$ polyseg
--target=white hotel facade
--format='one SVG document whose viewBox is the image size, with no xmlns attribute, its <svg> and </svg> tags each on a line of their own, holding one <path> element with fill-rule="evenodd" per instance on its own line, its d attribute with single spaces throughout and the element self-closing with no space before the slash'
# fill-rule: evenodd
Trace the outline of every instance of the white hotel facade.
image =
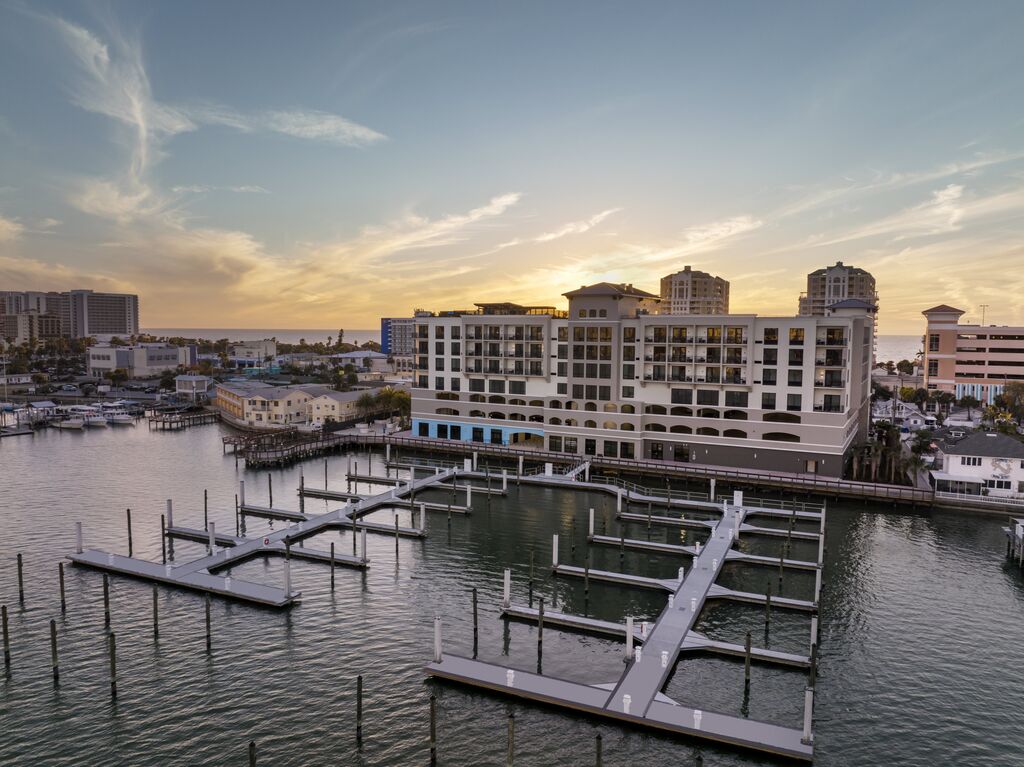
<svg viewBox="0 0 1024 767">
<path fill-rule="evenodd" d="M 414 436 L 525 446 L 567 454 L 660 460 L 840 476 L 852 446 L 865 438 L 868 426 L 873 319 L 871 306 L 857 300 L 838 303 L 823 317 L 760 317 L 753 315 L 655 315 L 659 298 L 631 286 L 602 283 L 566 293 L 569 311 L 509 304 L 477 304 L 477 310 L 417 318 L 412 412 Z"/>
</svg>

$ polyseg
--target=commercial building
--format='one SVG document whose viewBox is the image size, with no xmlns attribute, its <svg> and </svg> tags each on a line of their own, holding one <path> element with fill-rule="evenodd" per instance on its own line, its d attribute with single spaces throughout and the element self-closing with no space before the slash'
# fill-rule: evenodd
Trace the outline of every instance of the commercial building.
<svg viewBox="0 0 1024 767">
<path fill-rule="evenodd" d="M 213 379 L 208 376 L 191 374 L 183 374 L 175 377 L 175 392 L 178 397 L 190 399 L 194 402 L 204 400 L 208 395 Z"/>
<path fill-rule="evenodd" d="M 381 318 L 381 351 L 386 355 L 412 356 L 414 346 L 414 330 L 416 321 L 414 317 L 406 318 Z"/>
<path fill-rule="evenodd" d="M 1024 497 L 1024 443 L 1017 439 L 1000 433 L 977 431 L 951 430 L 945 438 L 937 442 L 937 467 L 930 472 L 933 485 L 937 491 L 973 495 L 983 495 L 1001 497 Z"/>
<path fill-rule="evenodd" d="M 56 316 L 45 314 L 32 310 L 19 312 L 14 314 L 0 315 L 0 341 L 6 341 L 16 345 L 26 343 L 32 340 L 43 341 L 61 337 L 59 320 Z"/>
<path fill-rule="evenodd" d="M 825 316 L 827 308 L 835 303 L 849 299 L 861 300 L 873 306 L 876 312 L 878 307 L 878 296 L 874 277 L 864 269 L 846 265 L 840 261 L 833 265 L 816 270 L 808 274 L 806 291 L 799 296 L 799 316 Z"/>
<path fill-rule="evenodd" d="M 964 311 L 944 304 L 923 311 L 927 321 L 924 348 L 924 388 L 950 392 L 958 398 L 971 395 L 985 404 L 991 404 L 1009 381 L 1024 381 L 1024 326 L 963 325 L 958 322 Z"/>
<path fill-rule="evenodd" d="M 661 303 L 659 309 L 660 313 L 674 315 L 723 315 L 729 313 L 729 282 L 721 278 L 702 271 L 694 271 L 688 264 L 683 270 L 662 278 L 660 291 Z"/>
<path fill-rule="evenodd" d="M 669 315 L 652 313 L 660 298 L 630 285 L 602 283 L 568 292 L 569 311 L 509 304 L 478 304 L 475 310 L 418 318 L 416 328 L 416 370 L 412 409 L 414 435 L 523 446 L 571 454 L 688 462 L 840 476 L 853 444 L 867 436 L 874 307 L 859 301 L 839 302 L 822 317 L 760 317 L 753 315 Z"/>
<path fill-rule="evenodd" d="M 159 344 L 141 344 L 133 346 L 117 346 L 102 344 L 89 347 L 86 352 L 87 372 L 89 376 L 102 377 L 108 372 L 117 369 L 125 370 L 130 378 L 145 378 L 157 376 L 166 371 L 195 365 L 197 361 L 197 347 L 193 345 L 185 346 L 178 346 Z"/>
<path fill-rule="evenodd" d="M 230 346 L 229 357 L 238 366 L 261 367 L 265 361 L 271 360 L 277 356 L 277 342 L 271 339 L 241 342 Z"/>
</svg>

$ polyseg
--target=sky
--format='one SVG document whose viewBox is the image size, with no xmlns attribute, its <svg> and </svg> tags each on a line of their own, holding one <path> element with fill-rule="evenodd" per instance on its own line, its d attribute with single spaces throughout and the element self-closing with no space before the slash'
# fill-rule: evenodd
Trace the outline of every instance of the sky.
<svg viewBox="0 0 1024 767">
<path fill-rule="evenodd" d="M 1024 4 L 1017 2 L 701 2 L 365 2 L 0 2 L 0 290 L 89 288 L 139 293 L 142 327 L 310 328 L 373 327 L 379 318 L 504 300 L 564 307 L 563 292 L 603 279 L 657 291 L 660 277 L 689 265 L 730 279 L 732 312 L 792 315 L 809 271 L 841 260 L 874 273 L 880 295 L 880 333 L 921 333 L 923 308 L 947 302 L 988 323 L 1024 323 Z"/>
</svg>

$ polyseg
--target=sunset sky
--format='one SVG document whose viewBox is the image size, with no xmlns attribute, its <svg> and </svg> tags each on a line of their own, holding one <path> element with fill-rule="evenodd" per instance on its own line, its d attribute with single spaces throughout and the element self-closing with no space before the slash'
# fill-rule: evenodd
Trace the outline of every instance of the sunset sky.
<svg viewBox="0 0 1024 767">
<path fill-rule="evenodd" d="M 90 288 L 140 293 L 143 327 L 373 328 L 379 317 L 498 300 L 564 304 L 560 293 L 597 280 L 626 281 L 656 292 L 659 277 L 688 263 L 731 280 L 733 312 L 794 314 L 807 271 L 841 260 L 870 270 L 879 281 L 882 333 L 918 333 L 923 308 L 946 302 L 992 322 L 1024 322 L 1024 3 L 670 3 L 212 2 L 34 3 L 0 2 L 0 289 Z"/>
</svg>

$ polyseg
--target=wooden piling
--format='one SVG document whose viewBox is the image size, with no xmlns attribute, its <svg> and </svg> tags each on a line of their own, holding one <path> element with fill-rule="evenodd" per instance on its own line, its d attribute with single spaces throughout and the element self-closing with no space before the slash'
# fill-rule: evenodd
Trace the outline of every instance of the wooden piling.
<svg viewBox="0 0 1024 767">
<path fill-rule="evenodd" d="M 330 586 L 332 593 L 335 589 L 335 543 L 332 541 L 330 545 Z"/>
<path fill-rule="evenodd" d="M 507 767 L 512 767 L 514 760 L 515 721 L 515 717 L 514 713 L 510 713 L 508 717 L 508 735 L 507 758 L 506 763 Z"/>
<path fill-rule="evenodd" d="M 542 657 L 543 642 L 544 614 L 544 600 L 542 596 L 539 600 L 538 621 L 538 660 Z"/>
<path fill-rule="evenodd" d="M 23 557 L 21 553 L 17 553 L 17 564 L 18 588 L 19 596 L 19 603 L 24 605 L 24 595 L 23 572 Z"/>
<path fill-rule="evenodd" d="M 161 541 L 162 563 L 166 564 L 167 560 L 166 537 L 166 516 L 161 513 Z"/>
<path fill-rule="evenodd" d="M 766 587 L 765 617 L 765 622 L 766 632 L 770 624 L 771 610 L 771 586 L 769 582 Z"/>
<path fill-rule="evenodd" d="M 50 619 L 50 626 L 51 661 L 53 679 L 55 684 L 59 684 L 59 672 L 56 629 L 56 623 L 54 619 Z"/>
<path fill-rule="evenodd" d="M 133 543 L 132 528 L 131 511 L 129 507 L 126 511 L 128 541 L 128 556 L 133 557 Z"/>
<path fill-rule="evenodd" d="M 817 649 L 817 642 L 812 642 L 810 655 L 809 676 L 809 687 L 814 688 L 816 683 Z"/>
<path fill-rule="evenodd" d="M 208 529 L 209 520 L 208 517 L 208 490 L 204 488 L 204 530 Z"/>
<path fill-rule="evenodd" d="M 9 630 L 7 606 L 4 605 L 0 607 L 0 623 L 2 623 L 3 649 L 5 667 L 9 668 L 11 665 Z"/>
<path fill-rule="evenodd" d="M 116 700 L 117 694 L 117 690 L 116 681 L 117 677 L 116 670 L 116 642 L 115 635 L 112 631 L 108 637 L 109 668 L 110 678 L 110 685 L 111 697 Z"/>
<path fill-rule="evenodd" d="M 159 627 L 158 604 L 158 588 L 155 583 L 152 588 L 152 599 L 153 621 L 153 629 L 154 639 L 159 639 Z"/>
<path fill-rule="evenodd" d="M 429 733 L 430 755 L 430 761 L 432 765 L 436 763 L 437 752 L 436 743 L 436 696 L 432 693 L 429 700 L 430 704 L 430 728 Z"/>
<path fill-rule="evenodd" d="M 396 562 L 399 554 L 399 522 L 398 517 L 396 512 L 395 521 L 395 542 Z"/>
<path fill-rule="evenodd" d="M 103 574 L 103 589 L 104 611 L 104 623 L 105 627 L 110 627 L 110 611 L 109 588 L 109 579 L 107 574 Z"/>
<path fill-rule="evenodd" d="M 208 592 L 205 596 L 205 630 L 206 648 L 208 653 L 212 651 L 211 613 L 211 598 Z"/>
<path fill-rule="evenodd" d="M 250 740 L 248 745 L 248 749 L 249 767 L 256 767 L 256 744 L 254 740 Z"/>
<path fill-rule="evenodd" d="M 356 733 L 357 743 L 361 743 L 362 737 L 363 700 L 363 679 L 362 675 L 357 675 L 357 690 L 356 713 Z"/>
<path fill-rule="evenodd" d="M 64 562 L 59 562 L 59 586 L 61 610 L 62 613 L 66 612 L 65 584 L 64 569 Z"/>
<path fill-rule="evenodd" d="M 268 500 L 269 500 L 268 504 L 270 508 L 273 508 L 272 482 L 272 475 L 268 472 Z"/>
<path fill-rule="evenodd" d="M 472 587 L 472 605 L 473 627 L 473 635 L 474 649 L 476 648 L 478 641 L 478 596 L 476 587 Z"/>
<path fill-rule="evenodd" d="M 751 632 L 747 631 L 745 639 L 744 678 L 745 690 L 749 690 L 750 682 L 751 654 Z"/>
</svg>

